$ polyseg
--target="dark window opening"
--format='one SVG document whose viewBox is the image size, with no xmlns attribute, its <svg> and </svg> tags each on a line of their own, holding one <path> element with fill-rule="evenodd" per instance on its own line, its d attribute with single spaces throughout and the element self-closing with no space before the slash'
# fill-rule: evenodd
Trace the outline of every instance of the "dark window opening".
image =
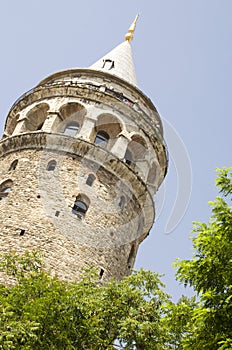
<svg viewBox="0 0 232 350">
<path fill-rule="evenodd" d="M 71 122 L 67 124 L 64 131 L 64 134 L 71 136 L 76 136 L 76 135 L 78 131 L 80 126 L 78 122 Z"/>
<path fill-rule="evenodd" d="M 126 204 L 126 198 L 123 196 L 121 196 L 119 204 L 119 207 L 122 209 L 124 209 Z"/>
<path fill-rule="evenodd" d="M 102 278 L 104 274 L 104 269 L 101 268 L 99 275 L 100 278 Z"/>
<path fill-rule="evenodd" d="M 57 162 L 55 160 L 51 160 L 51 162 L 50 160 L 47 166 L 47 170 L 50 171 L 54 171 L 56 167 Z"/>
<path fill-rule="evenodd" d="M 91 175 L 88 175 L 88 177 L 86 181 L 86 184 L 90 186 L 92 186 L 94 181 L 96 178 L 93 174 L 89 174 Z"/>
<path fill-rule="evenodd" d="M 18 162 L 17 158 L 16 160 L 13 161 L 10 166 L 9 170 L 11 171 L 16 169 Z"/>
<path fill-rule="evenodd" d="M 106 69 L 110 70 L 114 68 L 115 68 L 115 64 L 113 60 L 109 59 L 103 59 L 103 64 L 102 68 L 106 68 Z"/>
<path fill-rule="evenodd" d="M 11 187 L 13 186 L 13 181 L 9 179 L 5 181 L 1 184 L 0 185 L 0 200 L 5 200 L 11 191 Z"/>
<path fill-rule="evenodd" d="M 90 201 L 88 197 L 84 194 L 79 194 L 76 198 L 74 204 L 72 208 L 72 214 L 76 215 L 81 219 L 83 219 L 89 207 Z"/>
<path fill-rule="evenodd" d="M 135 244 L 132 244 L 130 252 L 127 263 L 129 269 L 131 268 L 133 263 L 135 252 Z"/>
<path fill-rule="evenodd" d="M 79 200 L 75 201 L 72 209 L 72 213 L 82 218 L 84 217 L 87 210 L 88 209 L 85 203 Z"/>
<path fill-rule="evenodd" d="M 56 217 L 59 217 L 60 213 L 60 211 L 56 211 L 55 214 Z"/>
<path fill-rule="evenodd" d="M 20 236 L 23 236 L 25 234 L 25 230 L 23 228 L 20 232 Z"/>
<path fill-rule="evenodd" d="M 2 200 L 6 199 L 6 198 L 9 194 L 11 190 L 11 188 L 9 187 L 7 187 L 1 190 L 0 191 L 0 200 Z"/>
<path fill-rule="evenodd" d="M 99 131 L 96 136 L 94 143 L 103 147 L 108 143 L 109 139 L 109 135 L 104 131 Z"/>
</svg>

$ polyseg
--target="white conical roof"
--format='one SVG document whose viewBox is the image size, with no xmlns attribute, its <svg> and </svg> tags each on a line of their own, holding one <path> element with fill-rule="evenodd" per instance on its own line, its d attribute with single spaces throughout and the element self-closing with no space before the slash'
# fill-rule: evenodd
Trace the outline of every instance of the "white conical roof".
<svg viewBox="0 0 232 350">
<path fill-rule="evenodd" d="M 132 54 L 131 43 L 127 40 L 122 43 L 116 47 L 100 59 L 95 63 L 88 68 L 92 69 L 97 70 L 104 72 L 109 73 L 125 80 L 132 85 L 137 86 L 135 71 Z"/>
</svg>

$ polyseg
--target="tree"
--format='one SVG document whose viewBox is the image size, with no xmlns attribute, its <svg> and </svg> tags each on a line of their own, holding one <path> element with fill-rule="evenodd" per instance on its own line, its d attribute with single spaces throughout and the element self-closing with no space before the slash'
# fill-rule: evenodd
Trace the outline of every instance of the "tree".
<svg viewBox="0 0 232 350">
<path fill-rule="evenodd" d="M 191 329 L 191 325 L 195 308 L 197 304 L 195 298 L 196 297 L 189 298 L 182 296 L 176 304 L 169 300 L 166 305 L 165 312 L 164 316 L 162 320 L 166 327 L 169 335 L 169 342 L 166 349 L 173 349 L 182 350 L 184 349 L 183 340 L 189 332 L 189 329 Z"/>
<path fill-rule="evenodd" d="M 196 293 L 198 301 L 192 312 L 192 316 L 185 328 L 186 331 L 181 341 L 183 349 L 205 349 L 216 350 L 232 349 L 232 329 L 231 325 L 232 315 L 232 215 L 232 209 L 229 203 L 232 197 L 232 168 L 225 169 L 217 169 L 218 175 L 216 180 L 216 184 L 224 198 L 218 196 L 214 202 L 208 202 L 212 208 L 212 215 L 208 224 L 195 222 L 193 232 L 198 235 L 192 238 L 194 250 L 194 254 L 191 260 L 177 261 L 177 279 L 181 282 L 192 287 Z"/>
<path fill-rule="evenodd" d="M 8 255 L 3 256 L 1 262 L 1 268 L 15 282 L 9 286 L 0 285 L 0 350 L 22 349 L 26 350 L 33 349 L 53 350 L 86 349 L 91 350 L 116 349 L 136 349 L 140 350 L 161 349 L 167 349 L 164 344 L 168 341 L 168 330 L 161 320 L 168 297 L 162 289 L 162 285 L 157 274 L 147 271 L 141 270 L 120 281 L 111 280 L 100 287 L 98 278 L 92 270 L 85 272 L 79 282 L 69 283 L 50 276 L 44 269 L 40 256 L 36 253 L 28 254 L 21 256 L 16 255 L 12 256 Z"/>
</svg>

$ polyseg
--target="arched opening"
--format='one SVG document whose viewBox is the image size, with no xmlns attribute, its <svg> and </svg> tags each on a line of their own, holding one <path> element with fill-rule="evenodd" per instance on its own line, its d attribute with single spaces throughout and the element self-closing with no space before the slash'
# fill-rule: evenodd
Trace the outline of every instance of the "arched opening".
<svg viewBox="0 0 232 350">
<path fill-rule="evenodd" d="M 132 150 L 135 155 L 135 160 L 144 159 L 147 149 L 147 145 L 145 140 L 144 140 L 142 136 L 138 135 L 133 135 L 131 139 L 131 143 L 130 146 Z"/>
<path fill-rule="evenodd" d="M 33 131 L 42 130 L 44 122 L 45 122 L 49 108 L 50 108 L 48 104 L 44 103 L 42 103 L 37 105 L 28 112 L 26 117 L 28 118 L 25 121 L 24 130 L 22 131 Z"/>
<path fill-rule="evenodd" d="M 125 156 L 125 159 L 128 164 L 127 159 L 131 164 L 133 159 L 133 162 L 135 162 L 139 160 L 143 160 L 147 151 L 147 146 L 145 140 L 139 135 L 133 135 L 130 142 L 129 142 Z M 128 156 L 129 154 L 129 158 Z"/>
<path fill-rule="evenodd" d="M 64 105 L 59 109 L 59 113 L 63 122 L 61 122 L 58 126 L 57 131 L 60 132 L 64 133 L 67 135 L 72 136 L 76 136 L 80 128 L 82 127 L 85 114 L 86 114 L 86 110 L 81 104 L 73 102 L 71 102 Z"/>
<path fill-rule="evenodd" d="M 146 152 L 147 152 L 147 146 L 145 140 L 139 135 L 133 135 L 127 147 L 124 158 L 126 163 L 129 165 L 132 165 L 136 163 L 136 161 L 143 160 L 144 160 Z"/>
<path fill-rule="evenodd" d="M 18 164 L 18 159 L 17 159 L 13 161 L 10 166 L 9 171 L 14 171 L 16 168 Z"/>
<path fill-rule="evenodd" d="M 72 210 L 72 213 L 79 216 L 84 217 L 86 212 L 88 208 L 86 204 L 80 200 L 76 200 L 74 203 Z"/>
<path fill-rule="evenodd" d="M 83 219 L 84 218 L 87 211 L 89 207 L 90 202 L 89 198 L 85 195 L 83 194 L 79 194 L 76 198 L 72 208 L 72 213 L 81 219 Z"/>
<path fill-rule="evenodd" d="M 64 119 L 69 119 L 73 121 L 78 121 L 81 115 L 83 117 L 86 113 L 86 111 L 84 107 L 80 104 L 75 102 L 70 102 L 64 105 L 59 109 L 59 113 L 61 114 L 63 120 Z"/>
<path fill-rule="evenodd" d="M 20 116 L 20 114 L 16 114 L 18 115 L 12 117 L 8 117 L 7 121 L 6 122 L 6 127 L 5 132 L 6 136 L 8 136 L 12 135 L 16 127 L 18 120 Z"/>
<path fill-rule="evenodd" d="M 75 137 L 76 135 L 77 134 L 80 127 L 80 124 L 78 122 L 72 121 L 70 122 L 66 125 L 64 130 L 64 134 Z"/>
<path fill-rule="evenodd" d="M 86 183 L 88 186 L 92 186 L 94 181 L 95 181 L 96 177 L 95 175 L 91 174 L 89 174 L 87 178 Z"/>
<path fill-rule="evenodd" d="M 94 142 L 96 144 L 102 146 L 100 147 L 105 147 L 107 144 L 109 140 L 109 136 L 108 133 L 102 130 L 100 130 L 96 135 Z"/>
<path fill-rule="evenodd" d="M 47 171 L 54 171 L 56 167 L 57 163 L 55 160 L 50 160 L 47 165 Z"/>
<path fill-rule="evenodd" d="M 8 196 L 11 191 L 12 186 L 13 184 L 12 180 L 7 180 L 3 182 L 0 186 L 0 200 L 5 200 Z"/>
<path fill-rule="evenodd" d="M 111 148 L 115 142 L 117 137 L 120 133 L 122 131 L 122 127 L 120 122 L 118 118 L 113 115 L 109 114 L 105 113 L 107 114 L 103 114 L 99 115 L 95 125 L 95 130 L 96 134 L 94 143 L 104 146 L 109 145 L 107 148 Z M 100 139 L 103 138 L 103 140 Z"/>
</svg>

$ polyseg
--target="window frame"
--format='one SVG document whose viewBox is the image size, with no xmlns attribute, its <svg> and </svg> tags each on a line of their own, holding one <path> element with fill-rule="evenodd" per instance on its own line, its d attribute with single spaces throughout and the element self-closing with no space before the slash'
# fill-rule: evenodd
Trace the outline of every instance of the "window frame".
<svg viewBox="0 0 232 350">
<path fill-rule="evenodd" d="M 105 131 L 103 130 L 99 130 L 96 135 L 94 140 L 94 144 L 98 145 L 102 147 L 106 147 L 106 146 L 108 143 L 110 139 L 110 138 L 109 134 Z"/>
<path fill-rule="evenodd" d="M 13 184 L 12 180 L 8 180 L 4 181 L 1 185 L 0 183 L 0 201 L 3 200 L 4 200 L 8 197 L 10 192 L 11 192 Z"/>
<path fill-rule="evenodd" d="M 93 174 L 89 174 L 86 180 L 86 184 L 91 187 L 92 187 L 93 184 L 96 178 L 97 177 Z"/>
<path fill-rule="evenodd" d="M 47 165 L 46 170 L 51 172 L 55 170 L 57 165 L 57 161 L 53 159 L 49 161 Z"/>
<path fill-rule="evenodd" d="M 78 218 L 82 219 L 85 217 L 87 210 L 88 212 L 90 202 L 89 198 L 85 195 L 83 194 L 79 194 L 76 198 L 73 204 L 72 209 L 72 214 L 77 216 Z"/>
<path fill-rule="evenodd" d="M 70 121 L 70 122 L 66 124 L 63 132 L 64 134 L 72 137 L 75 137 L 79 131 L 80 127 L 80 123 L 76 121 Z M 71 131 L 70 133 L 65 131 L 69 131 L 67 130 Z M 75 133 L 71 132 L 74 131 L 75 131 Z"/>
<path fill-rule="evenodd" d="M 13 161 L 12 162 L 9 168 L 9 171 L 13 171 L 17 168 L 18 164 L 18 159 L 16 159 Z"/>
</svg>

